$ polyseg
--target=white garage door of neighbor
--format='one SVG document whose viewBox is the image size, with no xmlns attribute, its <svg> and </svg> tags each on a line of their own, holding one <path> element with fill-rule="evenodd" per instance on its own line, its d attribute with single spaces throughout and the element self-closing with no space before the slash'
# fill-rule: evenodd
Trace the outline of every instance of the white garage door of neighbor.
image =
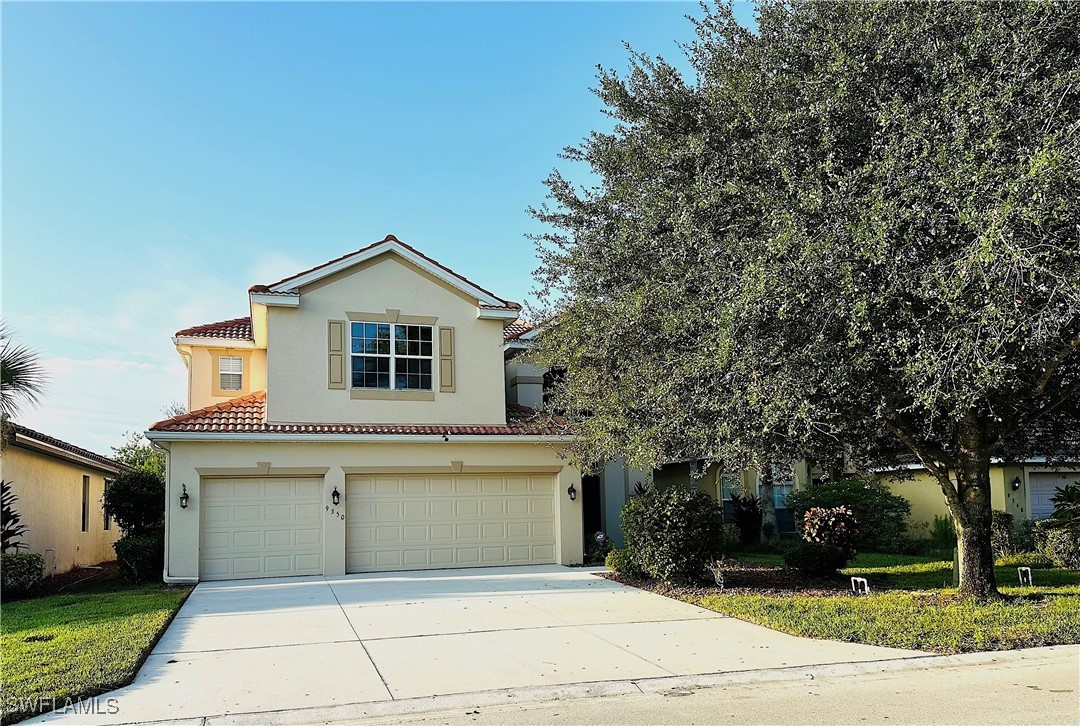
<svg viewBox="0 0 1080 726">
<path fill-rule="evenodd" d="M 347 478 L 346 572 L 362 572 L 528 564 L 550 564 L 555 562 L 554 482 L 552 475 L 354 475 Z"/>
<path fill-rule="evenodd" d="M 212 580 L 322 574 L 323 525 L 322 508 L 322 483 L 320 479 L 267 478 L 263 479 L 204 479 L 201 486 L 200 580 Z"/>
<path fill-rule="evenodd" d="M 1050 517 L 1054 510 L 1054 505 L 1051 499 L 1054 495 L 1057 487 L 1063 487 L 1076 481 L 1080 481 L 1080 472 L 1071 471 L 1069 472 L 1032 472 L 1028 476 L 1031 504 L 1030 515 L 1032 519 L 1042 519 Z"/>
</svg>

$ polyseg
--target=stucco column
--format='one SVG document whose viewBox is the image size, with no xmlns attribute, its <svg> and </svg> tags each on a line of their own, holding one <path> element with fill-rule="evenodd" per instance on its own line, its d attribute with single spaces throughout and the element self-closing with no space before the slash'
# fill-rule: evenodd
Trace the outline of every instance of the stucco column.
<svg viewBox="0 0 1080 726">
<path fill-rule="evenodd" d="M 557 563 L 564 565 L 574 565 L 583 563 L 583 522 L 581 473 L 577 468 L 564 467 L 556 478 L 556 490 L 555 494 L 557 531 Z M 572 502 L 566 490 L 572 483 L 577 491 L 577 498 Z"/>
<path fill-rule="evenodd" d="M 324 479 L 323 514 L 324 518 L 323 537 L 323 571 L 325 576 L 339 576 L 345 574 L 346 516 L 346 476 L 341 466 L 332 466 L 327 472 Z M 333 505 L 332 494 L 336 487 L 340 495 L 339 505 Z"/>
</svg>

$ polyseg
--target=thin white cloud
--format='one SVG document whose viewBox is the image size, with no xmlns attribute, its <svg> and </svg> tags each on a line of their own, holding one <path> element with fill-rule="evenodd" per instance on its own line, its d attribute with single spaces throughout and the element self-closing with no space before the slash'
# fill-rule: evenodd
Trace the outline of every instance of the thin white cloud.
<svg viewBox="0 0 1080 726">
<path fill-rule="evenodd" d="M 249 284 L 268 284 L 293 275 L 312 266 L 298 261 L 287 255 L 276 252 L 272 252 L 262 258 L 251 270 L 248 276 Z"/>
<path fill-rule="evenodd" d="M 186 400 L 186 370 L 180 360 L 163 365 L 122 359 L 99 358 L 85 359 L 59 357 L 42 360 L 50 378 L 48 389 L 39 408 L 27 408 L 16 417 L 16 421 L 26 426 L 106 455 L 110 454 L 110 447 L 120 444 L 126 431 L 144 430 L 153 422 L 162 418 L 161 408 L 173 399 Z"/>
</svg>

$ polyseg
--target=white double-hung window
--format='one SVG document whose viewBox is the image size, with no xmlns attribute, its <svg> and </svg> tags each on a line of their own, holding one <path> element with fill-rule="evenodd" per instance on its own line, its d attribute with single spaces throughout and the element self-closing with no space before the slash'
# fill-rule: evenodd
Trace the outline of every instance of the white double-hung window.
<svg viewBox="0 0 1080 726">
<path fill-rule="evenodd" d="M 238 356 L 219 356 L 219 385 L 221 390 L 226 391 L 238 391 L 243 390 L 243 358 Z"/>
<path fill-rule="evenodd" d="M 433 350 L 431 326 L 386 323 L 351 322 L 351 369 L 352 389 L 372 389 L 432 391 Z"/>
</svg>

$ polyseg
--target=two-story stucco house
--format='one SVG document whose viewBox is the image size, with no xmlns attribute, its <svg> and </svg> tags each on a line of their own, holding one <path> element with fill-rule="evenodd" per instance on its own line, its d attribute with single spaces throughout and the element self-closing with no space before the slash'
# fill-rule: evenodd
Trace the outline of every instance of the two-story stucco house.
<svg viewBox="0 0 1080 726">
<path fill-rule="evenodd" d="M 391 236 L 380 242 L 272 284 L 249 289 L 250 317 L 181 329 L 173 339 L 189 371 L 188 413 L 154 424 L 146 435 L 168 453 L 165 581 L 170 582 L 297 575 L 336 575 L 374 571 L 549 563 L 574 564 L 582 561 L 582 476 L 559 454 L 568 437 L 557 425 L 539 426 L 532 411 L 508 399 L 503 350 L 521 306 L 495 295 Z"/>
</svg>

